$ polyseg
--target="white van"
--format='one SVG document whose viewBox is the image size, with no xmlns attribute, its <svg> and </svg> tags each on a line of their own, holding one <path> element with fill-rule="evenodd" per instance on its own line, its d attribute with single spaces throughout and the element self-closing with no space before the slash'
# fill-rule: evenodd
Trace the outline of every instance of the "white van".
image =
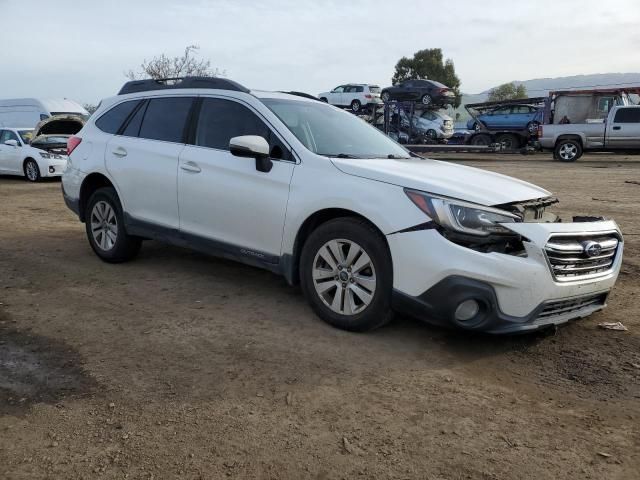
<svg viewBox="0 0 640 480">
<path fill-rule="evenodd" d="M 33 128 L 41 121 L 55 115 L 67 115 L 69 114 L 81 116 L 86 120 L 89 114 L 81 105 L 74 101 L 66 99 L 46 99 L 24 98 L 22 99 L 14 99 L 0 100 L 0 127 L 8 127 L 17 128 L 22 127 Z"/>
</svg>

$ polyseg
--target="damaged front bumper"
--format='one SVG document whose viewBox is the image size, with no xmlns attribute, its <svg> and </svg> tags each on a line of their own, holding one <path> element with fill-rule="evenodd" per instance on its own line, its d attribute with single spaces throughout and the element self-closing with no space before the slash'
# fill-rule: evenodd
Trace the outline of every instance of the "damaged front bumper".
<svg viewBox="0 0 640 480">
<path fill-rule="evenodd" d="M 521 236 L 524 252 L 517 255 L 493 252 L 484 253 L 451 242 L 434 229 L 404 232 L 387 236 L 392 255 L 394 268 L 394 308 L 430 322 L 493 333 L 511 333 L 535 330 L 551 325 L 556 325 L 589 315 L 605 307 L 608 293 L 615 283 L 621 266 L 624 245 L 620 231 L 615 222 L 609 220 L 566 223 L 519 223 L 503 225 Z M 462 321 L 456 314 L 461 304 L 469 299 L 478 303 L 477 315 Z"/>
</svg>

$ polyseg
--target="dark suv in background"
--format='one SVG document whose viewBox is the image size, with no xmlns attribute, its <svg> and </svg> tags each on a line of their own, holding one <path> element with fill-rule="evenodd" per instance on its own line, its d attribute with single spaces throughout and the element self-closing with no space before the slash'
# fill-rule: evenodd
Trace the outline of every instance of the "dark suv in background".
<svg viewBox="0 0 640 480">
<path fill-rule="evenodd" d="M 390 87 L 388 87 L 382 90 L 381 95 L 382 100 L 386 102 L 391 100 L 408 101 L 415 101 L 420 102 L 424 105 L 439 105 L 443 106 L 455 103 L 456 95 L 450 88 L 443 84 L 432 80 L 408 80 Z"/>
</svg>

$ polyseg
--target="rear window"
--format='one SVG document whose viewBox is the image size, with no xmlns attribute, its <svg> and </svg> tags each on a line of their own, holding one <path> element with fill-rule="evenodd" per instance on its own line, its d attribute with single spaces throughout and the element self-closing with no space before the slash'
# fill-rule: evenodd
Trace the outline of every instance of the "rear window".
<svg viewBox="0 0 640 480">
<path fill-rule="evenodd" d="M 431 81 L 427 82 L 434 86 L 440 88 L 448 88 L 447 86 L 439 82 L 435 81 Z"/>
<path fill-rule="evenodd" d="M 381 93 L 381 88 L 378 86 L 374 85 L 370 85 L 369 87 L 369 91 L 372 93 Z"/>
<path fill-rule="evenodd" d="M 618 110 L 615 116 L 614 123 L 640 123 L 640 108 L 623 108 Z"/>
<path fill-rule="evenodd" d="M 140 130 L 139 137 L 147 139 L 164 141 L 176 143 L 183 143 L 184 134 L 188 116 L 194 99 L 190 97 L 167 97 L 165 98 L 154 98 L 149 101 Z"/>
<path fill-rule="evenodd" d="M 95 123 L 99 129 L 106 133 L 113 134 L 117 133 L 121 126 L 141 100 L 134 100 L 121 103 L 112 108 L 100 117 Z"/>
</svg>

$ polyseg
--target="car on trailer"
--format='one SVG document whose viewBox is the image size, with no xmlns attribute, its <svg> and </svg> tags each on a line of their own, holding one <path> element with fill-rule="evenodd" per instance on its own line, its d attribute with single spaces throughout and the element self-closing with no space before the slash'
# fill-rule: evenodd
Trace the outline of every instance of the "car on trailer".
<svg viewBox="0 0 640 480">
<path fill-rule="evenodd" d="M 381 97 L 384 102 L 394 101 L 407 101 L 418 102 L 425 106 L 445 106 L 454 104 L 457 98 L 455 92 L 449 87 L 439 82 L 433 80 L 419 79 L 410 79 L 383 89 L 381 93 Z"/>
<path fill-rule="evenodd" d="M 379 86 L 371 84 L 346 84 L 339 86 L 328 92 L 323 92 L 318 94 L 318 98 L 323 101 L 332 105 L 344 108 L 349 108 L 354 112 L 360 112 L 363 108 L 383 104 L 380 95 L 381 91 Z"/>
<path fill-rule="evenodd" d="M 464 105 L 471 118 L 467 125 L 474 133 L 469 136 L 468 141 L 471 145 L 480 146 L 496 143 L 503 144 L 506 149 L 517 149 L 526 145 L 537 136 L 537 128 L 543 119 L 543 108 L 546 97 L 538 97 L 534 98 L 486 102 Z"/>
</svg>

